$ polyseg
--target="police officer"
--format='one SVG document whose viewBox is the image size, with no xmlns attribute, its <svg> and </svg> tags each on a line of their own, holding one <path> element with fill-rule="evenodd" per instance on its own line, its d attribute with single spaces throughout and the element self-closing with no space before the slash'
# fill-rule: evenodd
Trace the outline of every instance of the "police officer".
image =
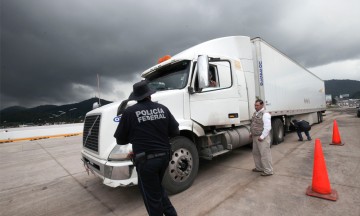
<svg viewBox="0 0 360 216">
<path fill-rule="evenodd" d="M 129 97 L 129 100 L 136 100 L 138 104 L 128 107 L 123 113 L 117 129 L 114 135 L 119 145 L 124 145 L 132 142 L 134 157 L 134 161 L 138 175 L 138 183 L 148 214 L 152 216 L 168 215 L 170 216 L 177 215 L 176 211 L 169 199 L 162 185 L 162 180 L 166 169 L 169 163 L 171 155 L 171 149 L 169 137 L 173 137 L 179 134 L 178 123 L 168 109 L 163 105 L 151 101 L 151 95 L 156 91 L 149 88 L 147 81 L 143 80 L 133 85 L 133 91 Z"/>
<path fill-rule="evenodd" d="M 307 121 L 303 120 L 297 121 L 299 120 L 293 119 L 291 122 L 294 126 L 296 128 L 297 132 L 299 138 L 298 141 L 303 141 L 302 132 L 304 132 L 309 142 L 310 141 L 312 140 L 309 131 L 311 130 L 311 126 L 310 125 Z"/>
</svg>

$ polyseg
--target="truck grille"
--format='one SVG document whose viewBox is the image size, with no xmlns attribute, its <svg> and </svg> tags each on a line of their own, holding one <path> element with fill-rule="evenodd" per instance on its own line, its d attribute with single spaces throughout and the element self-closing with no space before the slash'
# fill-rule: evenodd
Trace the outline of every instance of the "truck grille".
<svg viewBox="0 0 360 216">
<path fill-rule="evenodd" d="M 100 122 L 101 116 L 99 115 L 96 115 L 92 116 L 87 116 L 85 119 L 83 134 L 83 146 L 96 152 L 98 152 L 98 142 L 99 134 Z"/>
</svg>

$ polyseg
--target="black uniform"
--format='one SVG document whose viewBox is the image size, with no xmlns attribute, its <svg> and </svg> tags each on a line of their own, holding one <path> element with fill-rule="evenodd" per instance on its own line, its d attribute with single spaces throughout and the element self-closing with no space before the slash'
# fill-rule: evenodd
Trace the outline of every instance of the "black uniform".
<svg viewBox="0 0 360 216">
<path fill-rule="evenodd" d="M 165 171 L 168 166 L 171 154 L 169 154 L 171 147 L 168 139 L 179 134 L 179 125 L 166 106 L 153 102 L 149 99 L 145 99 L 132 106 L 128 107 L 124 112 L 114 136 L 120 145 L 132 143 L 135 157 L 145 154 L 142 158 L 138 158 L 135 162 L 136 168 L 138 175 L 138 184 L 144 200 L 145 205 L 149 215 L 177 215 L 177 214 L 161 184 Z"/>
<path fill-rule="evenodd" d="M 303 138 L 301 133 L 304 132 L 307 137 L 307 138 L 309 141 L 312 140 L 309 132 L 311 130 L 311 126 L 310 126 L 309 122 L 302 120 L 298 121 L 295 119 L 293 120 L 292 121 L 292 122 L 297 131 L 298 137 L 299 137 L 299 141 L 303 141 Z"/>
</svg>

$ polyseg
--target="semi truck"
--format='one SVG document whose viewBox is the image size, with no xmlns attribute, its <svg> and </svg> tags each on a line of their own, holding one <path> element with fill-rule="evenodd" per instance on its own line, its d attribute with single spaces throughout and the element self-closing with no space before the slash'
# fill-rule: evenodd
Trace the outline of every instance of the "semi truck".
<svg viewBox="0 0 360 216">
<path fill-rule="evenodd" d="M 281 52 L 259 37 L 255 38 L 244 36 L 233 36 L 214 39 L 197 45 L 172 56 L 165 56 L 154 66 L 146 70 L 141 74 L 142 78 L 148 80 L 150 87 L 156 89 L 156 93 L 152 95 L 152 100 L 167 106 L 179 123 L 180 135 L 170 140 L 173 155 L 163 179 L 163 186 L 171 195 L 185 190 L 191 186 L 197 175 L 199 164 L 199 158 L 210 160 L 215 157 L 228 153 L 235 149 L 252 143 L 249 130 L 256 99 L 263 99 L 266 109 L 271 115 L 271 122 L 272 128 L 270 135 L 272 144 L 278 144 L 283 142 L 285 133 L 291 130 L 290 121 L 295 118 L 305 120 L 312 124 L 322 122 L 322 114 L 325 110 L 325 92 L 324 81 Z M 112 187 L 136 185 L 138 181 L 135 167 L 129 157 L 132 150 L 132 144 L 118 146 L 113 136 L 121 117 L 122 110 L 136 103 L 126 99 L 94 109 L 86 114 L 83 133 L 82 160 L 86 169 L 91 171 L 101 178 L 105 185 Z"/>
</svg>

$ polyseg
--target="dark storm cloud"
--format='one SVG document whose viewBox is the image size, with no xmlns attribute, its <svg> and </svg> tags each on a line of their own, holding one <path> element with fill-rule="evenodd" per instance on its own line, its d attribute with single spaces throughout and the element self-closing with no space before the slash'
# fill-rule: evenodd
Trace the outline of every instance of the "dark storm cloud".
<svg viewBox="0 0 360 216">
<path fill-rule="evenodd" d="M 105 95 L 115 94 L 125 96 L 127 92 L 115 88 L 117 82 L 121 83 L 137 81 L 140 72 L 155 64 L 158 58 L 166 54 L 172 55 L 201 42 L 218 37 L 237 35 L 260 36 L 279 49 L 307 67 L 320 65 L 342 60 L 359 58 L 359 43 L 354 43 L 359 37 L 359 30 L 351 26 L 357 24 L 359 19 L 343 20 L 339 18 L 337 22 L 327 16 L 331 15 L 323 11 L 322 5 L 313 5 L 306 1 L 297 1 L 297 3 L 286 3 L 279 1 L 180 1 L 176 2 L 159 0 L 139 2 L 128 1 L 64 0 L 60 1 L 40 0 L 1 0 L 1 7 L 1 108 L 12 105 L 32 106 L 53 103 L 60 104 L 84 100 L 93 96 L 96 89 L 96 73 L 103 77 L 101 85 Z M 345 17 L 347 8 L 338 8 Z M 315 17 L 319 13 L 326 17 Z"/>
<path fill-rule="evenodd" d="M 118 79 L 131 80 L 132 76 L 131 72 L 142 66 L 133 62 L 146 62 L 147 51 L 140 52 L 139 46 L 130 44 L 128 39 L 136 40 L 137 36 L 126 35 L 129 31 L 127 25 L 123 27 L 121 17 L 116 17 L 106 16 L 106 10 L 99 13 L 98 9 L 90 4 L 75 5 L 70 1 L 3 1 L 2 14 L 2 85 L 1 94 L 7 99 L 19 100 L 20 105 L 34 105 L 39 101 L 46 101 L 59 103 L 78 100 L 80 98 L 73 98 L 76 93 L 70 91 L 73 83 L 95 86 L 97 73 L 107 76 L 113 76 Z"/>
</svg>

